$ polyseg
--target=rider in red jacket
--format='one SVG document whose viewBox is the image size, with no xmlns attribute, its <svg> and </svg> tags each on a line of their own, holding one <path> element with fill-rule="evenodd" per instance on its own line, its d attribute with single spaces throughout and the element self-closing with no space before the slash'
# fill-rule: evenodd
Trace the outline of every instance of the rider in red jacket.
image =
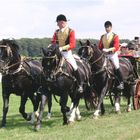
<svg viewBox="0 0 140 140">
<path fill-rule="evenodd" d="M 59 50 L 60 50 L 63 57 L 73 66 L 76 79 L 77 79 L 79 86 L 78 90 L 81 94 L 83 91 L 83 85 L 82 80 L 80 76 L 80 71 L 79 73 L 78 67 L 76 61 L 73 56 L 72 52 L 72 49 L 76 48 L 75 47 L 76 41 L 75 37 L 75 33 L 74 30 L 68 27 L 67 20 L 65 16 L 61 14 L 57 16 L 56 21 L 59 28 L 60 29 L 56 30 L 51 41 L 53 45 L 54 44 L 58 44 L 59 46 Z"/>
<path fill-rule="evenodd" d="M 119 38 L 117 34 L 116 36 L 116 34 L 112 32 L 112 23 L 110 21 L 106 21 L 104 25 L 106 32 L 104 35 L 102 35 L 98 45 L 99 49 L 103 50 L 107 55 L 108 57 L 113 63 L 115 67 L 116 71 L 116 76 L 117 76 L 120 83 L 117 87 L 119 89 L 123 89 L 124 87 L 124 85 L 122 75 L 120 71 L 119 60 L 118 54 L 117 52 L 119 49 Z"/>
</svg>

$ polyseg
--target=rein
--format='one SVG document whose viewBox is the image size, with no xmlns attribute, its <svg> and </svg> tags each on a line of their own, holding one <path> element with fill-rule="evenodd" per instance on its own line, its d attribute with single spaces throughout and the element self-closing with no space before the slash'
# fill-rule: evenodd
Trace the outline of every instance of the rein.
<svg viewBox="0 0 140 140">
<path fill-rule="evenodd" d="M 22 61 L 15 63 L 4 68 L 3 67 L 3 72 L 4 70 L 6 74 L 11 74 L 12 75 L 17 73 L 21 71 L 22 69 L 26 71 L 25 72 L 29 75 L 29 71 L 28 73 L 27 70 L 24 68 L 23 63 L 25 62 L 24 59 Z M 13 72 L 8 71 L 8 70 L 18 64 L 19 64 L 20 64 L 18 68 L 17 69 L 12 71 Z"/>
<path fill-rule="evenodd" d="M 95 64 L 97 62 L 102 58 L 104 54 L 102 52 L 102 55 L 94 61 L 92 62 L 91 63 L 91 64 Z"/>
<path fill-rule="evenodd" d="M 107 68 L 106 65 L 107 67 L 107 62 L 106 57 L 103 63 L 103 65 L 99 65 L 97 66 L 101 67 L 98 71 L 94 72 L 92 71 L 94 75 L 96 75 L 108 69 Z M 102 53 L 101 56 L 94 61 L 90 63 L 92 65 L 96 63 L 102 59 L 104 55 L 104 53 Z M 89 57 L 92 58 L 92 57 L 93 56 Z M 94 54 L 94 51 L 93 52 Z"/>
<path fill-rule="evenodd" d="M 3 67 L 3 71 L 7 74 L 15 74 L 19 72 L 21 72 L 19 71 L 23 68 L 22 63 L 23 65 L 23 61 L 21 61 L 16 63 L 15 63 L 11 65 L 4 68 Z M 9 68 L 11 68 L 15 66 L 15 65 L 19 64 L 20 64 L 18 68 L 12 72 L 9 71 Z"/>
<path fill-rule="evenodd" d="M 56 68 L 52 71 L 52 73 L 50 74 L 51 79 L 53 79 L 54 77 L 56 77 L 57 74 L 59 73 L 61 73 L 61 75 L 64 74 L 66 76 L 74 80 L 74 78 L 68 74 L 68 73 L 63 71 L 62 66 L 63 66 L 65 59 L 63 56 Z M 47 57 L 45 56 L 45 58 L 56 58 L 57 60 L 60 60 L 57 58 L 57 55 L 51 57 Z M 52 77 L 53 77 L 53 78 Z M 49 78 L 48 79 L 49 79 Z M 47 79 L 46 79 L 47 80 Z M 50 80 L 49 80 L 50 81 Z"/>
<path fill-rule="evenodd" d="M 45 56 L 45 58 L 52 59 L 57 58 L 57 57 L 56 53 L 54 56 L 47 56 L 49 57 Z"/>
</svg>

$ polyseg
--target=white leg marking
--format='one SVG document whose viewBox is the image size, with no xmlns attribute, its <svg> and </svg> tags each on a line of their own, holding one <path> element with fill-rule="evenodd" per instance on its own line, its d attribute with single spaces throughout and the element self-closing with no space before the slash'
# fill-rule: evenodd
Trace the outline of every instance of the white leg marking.
<svg viewBox="0 0 140 140">
<path fill-rule="evenodd" d="M 75 115 L 76 113 L 76 118 L 77 120 L 81 120 L 81 117 L 79 107 L 77 107 L 76 110 Z"/>
<path fill-rule="evenodd" d="M 94 116 L 96 117 L 100 116 L 99 115 L 100 110 L 96 110 L 94 113 Z"/>
<path fill-rule="evenodd" d="M 130 103 L 127 108 L 127 112 L 131 112 L 131 109 L 132 105 Z"/>
<path fill-rule="evenodd" d="M 120 111 L 120 107 L 119 103 L 115 103 L 115 110 L 116 112 Z"/>
<path fill-rule="evenodd" d="M 76 115 L 75 117 L 76 108 L 73 108 L 71 114 L 70 115 L 69 122 L 74 122 Z"/>
<path fill-rule="evenodd" d="M 49 120 L 51 118 L 52 114 L 48 112 L 47 117 Z"/>
</svg>

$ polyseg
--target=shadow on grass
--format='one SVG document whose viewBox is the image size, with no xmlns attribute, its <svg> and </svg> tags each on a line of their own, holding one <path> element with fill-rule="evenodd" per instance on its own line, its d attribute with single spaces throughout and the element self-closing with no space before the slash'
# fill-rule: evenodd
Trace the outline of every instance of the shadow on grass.
<svg viewBox="0 0 140 140">
<path fill-rule="evenodd" d="M 20 128 L 26 128 L 31 131 L 33 131 L 34 127 L 34 124 L 31 124 L 27 121 L 19 114 L 15 114 L 13 115 L 7 115 L 7 121 L 5 129 L 8 130 L 10 130 Z M 41 126 L 43 128 L 45 127 L 52 128 L 59 125 L 62 126 L 63 121 L 63 117 L 62 113 L 58 110 L 52 110 L 52 117 L 51 119 L 47 119 L 47 112 L 44 112 L 42 121 Z M 93 114 L 95 110 L 91 110 L 91 111 L 86 110 L 86 108 L 84 104 L 80 104 L 79 107 L 81 113 L 82 119 L 81 121 L 83 121 L 87 118 L 92 118 Z M 114 107 L 109 103 L 105 103 L 105 108 L 106 112 L 105 115 L 115 114 Z M 124 113 L 126 108 L 126 104 L 122 104 L 121 107 L 122 112 Z M 0 121 L 2 118 L 2 116 L 0 116 Z"/>
<path fill-rule="evenodd" d="M 3 129 L 8 130 L 13 130 L 19 128 L 26 128 L 32 131 L 34 129 L 35 121 L 34 124 L 32 124 L 24 119 L 20 114 L 15 114 L 13 115 L 9 115 L 7 116 L 7 120 L 6 127 Z M 54 126 L 59 124 L 62 125 L 63 121 L 63 117 L 61 113 L 59 112 L 53 111 L 53 114 L 51 119 L 47 119 L 47 112 L 44 112 L 42 121 L 41 126 L 44 127 L 46 126 L 50 128 L 54 127 Z M 0 116 L 0 121 L 2 120 L 2 116 Z M 29 114 L 31 114 L 30 112 Z"/>
</svg>

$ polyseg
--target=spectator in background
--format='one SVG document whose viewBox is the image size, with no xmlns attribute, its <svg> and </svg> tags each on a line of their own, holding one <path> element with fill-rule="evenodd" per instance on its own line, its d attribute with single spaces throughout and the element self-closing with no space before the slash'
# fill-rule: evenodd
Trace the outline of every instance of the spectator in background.
<svg viewBox="0 0 140 140">
<path fill-rule="evenodd" d="M 119 56 L 124 55 L 128 55 L 129 53 L 128 44 L 124 42 L 125 43 L 120 44 L 120 52 Z"/>
</svg>

